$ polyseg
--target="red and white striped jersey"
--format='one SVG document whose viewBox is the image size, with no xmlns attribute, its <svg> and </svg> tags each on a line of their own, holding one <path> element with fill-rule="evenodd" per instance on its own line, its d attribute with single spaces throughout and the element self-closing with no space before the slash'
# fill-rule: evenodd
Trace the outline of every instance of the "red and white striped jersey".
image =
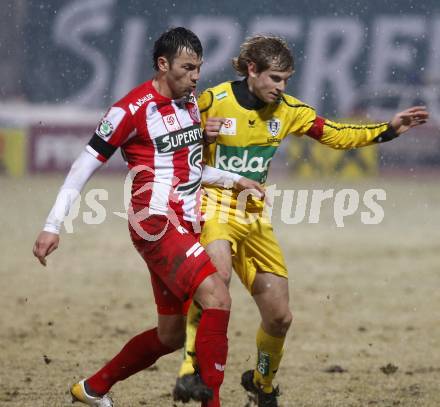
<svg viewBox="0 0 440 407">
<path fill-rule="evenodd" d="M 148 207 L 150 214 L 169 214 L 171 208 L 180 217 L 191 222 L 197 220 L 202 170 L 202 135 L 199 111 L 194 95 L 177 100 L 170 99 L 159 94 L 154 88 L 151 80 L 135 88 L 108 110 L 101 121 L 86 149 L 97 158 L 104 162 L 120 147 L 130 169 L 136 174 L 133 180 L 132 195 L 132 202 L 135 212 Z"/>
</svg>

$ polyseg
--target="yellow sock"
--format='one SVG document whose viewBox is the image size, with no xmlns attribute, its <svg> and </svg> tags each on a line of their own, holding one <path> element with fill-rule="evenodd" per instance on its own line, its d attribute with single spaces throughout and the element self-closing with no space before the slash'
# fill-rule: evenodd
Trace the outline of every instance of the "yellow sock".
<svg viewBox="0 0 440 407">
<path fill-rule="evenodd" d="M 186 334 L 184 350 L 184 358 L 181 365 L 179 372 L 179 378 L 185 375 L 194 374 L 197 366 L 197 363 L 195 351 L 195 339 L 197 330 L 200 320 L 202 311 L 200 307 L 196 304 L 192 302 L 188 310 L 186 324 Z"/>
<path fill-rule="evenodd" d="M 254 380 L 255 384 L 261 387 L 263 391 L 268 393 L 272 392 L 273 388 L 272 382 L 277 371 L 283 354 L 283 348 L 285 340 L 285 337 L 274 337 L 266 333 L 261 326 L 260 327 L 257 333 L 256 341 L 258 354 L 258 358 L 256 368 L 254 372 Z"/>
</svg>

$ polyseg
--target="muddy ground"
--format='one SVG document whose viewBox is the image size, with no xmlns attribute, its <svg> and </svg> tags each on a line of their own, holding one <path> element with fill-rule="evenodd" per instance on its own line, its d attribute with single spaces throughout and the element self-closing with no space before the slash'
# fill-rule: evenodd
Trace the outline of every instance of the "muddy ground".
<svg viewBox="0 0 440 407">
<path fill-rule="evenodd" d="M 289 267 L 291 296 L 295 319 L 293 328 L 288 335 L 285 356 L 277 377 L 282 393 L 280 406 L 440 406 L 440 191 L 436 179 L 386 179 L 378 178 L 357 182 L 336 182 L 331 180 L 298 184 L 294 180 L 278 182 L 279 187 L 304 189 L 351 188 L 363 193 L 369 188 L 383 188 L 387 194 L 387 200 L 381 203 L 386 214 L 380 225 L 363 225 L 360 218 L 364 206 L 346 220 L 344 228 L 337 228 L 333 216 L 333 201 L 326 201 L 318 224 L 285 225 L 279 218 L 279 203 L 275 202 L 274 225 Z M 63 233 L 60 248 L 50 257 L 48 267 L 43 269 L 31 255 L 33 242 L 47 214 L 61 181 L 58 177 L 39 177 L 19 179 L 0 178 L 1 235 L 0 274 L 2 289 L 0 299 L 0 406 L 11 407 L 70 406 L 68 388 L 71 383 L 95 371 L 133 335 L 155 325 L 155 311 L 147 270 L 130 242 L 125 221 L 110 212 L 123 210 L 122 177 L 95 177 L 87 188 L 106 188 L 109 200 L 103 203 L 107 212 L 105 223 L 85 226 L 82 221 L 74 221 L 74 234 Z M 254 364 L 254 336 L 260 320 L 251 298 L 235 277 L 232 286 L 233 308 L 229 332 L 230 354 L 222 393 L 224 407 L 245 406 L 246 398 L 239 385 L 240 374 Z M 116 385 L 113 394 L 116 406 L 173 406 L 170 394 L 181 356 L 179 352 L 162 359 L 152 368 Z M 80 216 L 89 209 L 81 205 Z"/>
</svg>

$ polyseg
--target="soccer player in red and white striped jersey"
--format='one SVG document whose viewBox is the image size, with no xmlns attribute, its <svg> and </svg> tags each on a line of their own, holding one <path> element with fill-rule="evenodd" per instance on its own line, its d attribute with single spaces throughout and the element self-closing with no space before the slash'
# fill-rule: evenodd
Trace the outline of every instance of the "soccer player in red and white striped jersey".
<svg viewBox="0 0 440 407">
<path fill-rule="evenodd" d="M 202 169 L 202 145 L 204 134 L 209 137 L 217 135 L 223 119 L 212 118 L 202 133 L 198 108 L 194 93 L 202 63 L 202 46 L 196 35 L 181 26 L 165 32 L 155 43 L 153 55 L 156 77 L 135 88 L 107 111 L 86 148 L 72 166 L 44 228 L 36 240 L 33 251 L 42 264 L 46 265 L 45 257 L 58 247 L 61 224 L 71 205 L 92 174 L 120 147 L 133 176 L 132 197 L 129 213 L 130 232 L 133 243 L 149 267 L 158 313 L 158 326 L 131 339 L 115 357 L 94 375 L 73 385 L 70 391 L 75 399 L 91 406 L 106 407 L 114 405 L 107 393 L 114 384 L 153 364 L 158 358 L 181 347 L 184 339 L 184 303 L 191 298 L 200 304 L 203 311 L 196 339 L 196 352 L 200 370 L 199 397 L 205 407 L 220 407 L 219 391 L 223 378 L 227 354 L 227 328 L 229 319 L 230 299 L 227 288 L 200 243 L 197 228 L 201 182 L 224 186 L 259 189 L 258 183 L 230 173 L 212 168 Z"/>
</svg>

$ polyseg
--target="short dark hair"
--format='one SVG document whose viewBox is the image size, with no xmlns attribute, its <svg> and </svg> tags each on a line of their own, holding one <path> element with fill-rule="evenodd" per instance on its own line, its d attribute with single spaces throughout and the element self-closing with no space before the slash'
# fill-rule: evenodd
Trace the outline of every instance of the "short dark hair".
<svg viewBox="0 0 440 407">
<path fill-rule="evenodd" d="M 261 72 L 270 68 L 281 71 L 286 71 L 290 69 L 294 70 L 294 59 L 286 41 L 279 37 L 268 35 L 256 35 L 247 39 L 240 45 L 240 52 L 239 56 L 232 59 L 232 65 L 239 75 L 246 77 L 248 76 L 248 63 L 252 62 L 256 64 L 257 72 Z"/>
<path fill-rule="evenodd" d="M 199 57 L 203 57 L 203 49 L 199 38 L 189 29 L 182 27 L 176 27 L 168 30 L 159 37 L 154 44 L 153 53 L 153 65 L 155 70 L 158 71 L 158 66 L 157 59 L 162 56 L 166 58 L 171 65 L 176 56 L 185 48 L 195 53 Z"/>
</svg>

